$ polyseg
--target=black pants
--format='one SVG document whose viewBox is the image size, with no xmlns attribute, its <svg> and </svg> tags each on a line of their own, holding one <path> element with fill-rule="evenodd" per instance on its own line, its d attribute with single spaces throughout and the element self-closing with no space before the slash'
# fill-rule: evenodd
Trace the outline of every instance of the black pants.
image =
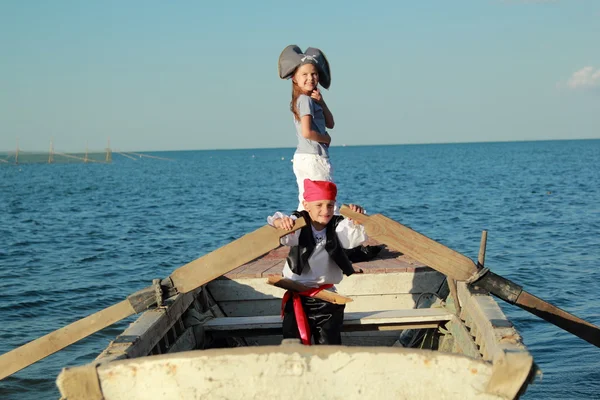
<svg viewBox="0 0 600 400">
<path fill-rule="evenodd" d="M 341 345 L 341 330 L 343 322 L 345 305 L 340 305 L 331 303 L 311 297 L 301 296 L 301 301 L 307 317 L 311 332 L 315 344 Z M 293 306 L 293 298 L 286 303 L 284 310 L 283 329 L 283 339 L 294 338 L 300 339 L 300 334 L 298 329 Z"/>
</svg>

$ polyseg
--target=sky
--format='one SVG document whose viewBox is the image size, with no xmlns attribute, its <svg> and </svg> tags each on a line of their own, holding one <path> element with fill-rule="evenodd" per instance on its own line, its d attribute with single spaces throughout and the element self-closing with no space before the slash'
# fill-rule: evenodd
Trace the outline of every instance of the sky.
<svg viewBox="0 0 600 400">
<path fill-rule="evenodd" d="M 337 122 L 331 133 L 333 146 L 600 138 L 600 0 L 349 1 L 132 1 L 37 1 L 3 0 L 0 4 L 0 150 L 47 151 L 52 140 L 56 151 L 102 150 L 107 144 L 119 151 L 139 151 L 295 147 L 296 135 L 289 107 L 292 82 L 278 78 L 277 61 L 280 53 L 288 44 L 322 49 L 331 64 L 332 84 L 322 93 Z"/>
</svg>

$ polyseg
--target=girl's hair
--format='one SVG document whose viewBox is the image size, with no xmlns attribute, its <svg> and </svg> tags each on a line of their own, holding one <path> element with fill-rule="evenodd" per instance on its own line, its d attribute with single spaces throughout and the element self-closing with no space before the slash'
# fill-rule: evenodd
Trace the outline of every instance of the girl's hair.
<svg viewBox="0 0 600 400">
<path fill-rule="evenodd" d="M 292 98 L 290 104 L 290 109 L 293 114 L 296 121 L 299 122 L 300 120 L 298 108 L 297 103 L 298 97 L 303 93 L 299 86 L 293 81 L 292 82 Z"/>
<path fill-rule="evenodd" d="M 294 81 L 294 77 L 295 75 L 298 71 L 299 67 L 293 72 L 292 77 L 292 99 L 290 105 L 290 109 L 293 114 L 296 121 L 300 122 L 300 118 L 297 104 L 297 100 L 300 95 L 304 94 L 298 85 Z"/>
</svg>

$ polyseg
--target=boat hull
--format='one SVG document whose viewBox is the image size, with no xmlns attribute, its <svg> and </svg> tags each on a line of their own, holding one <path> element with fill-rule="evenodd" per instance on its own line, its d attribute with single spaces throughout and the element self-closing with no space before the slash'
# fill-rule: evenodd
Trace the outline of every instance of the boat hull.
<svg viewBox="0 0 600 400">
<path fill-rule="evenodd" d="M 109 400 L 126 400 L 147 398 L 178 399 L 220 398 L 227 399 L 273 399 L 277 398 L 312 399 L 318 398 L 337 399 L 368 398 L 423 399 L 500 399 L 505 397 L 489 392 L 488 386 L 494 372 L 491 364 L 465 356 L 434 351 L 388 347 L 308 346 L 283 344 L 279 346 L 264 346 L 196 351 L 118 361 L 98 366 L 92 374 L 83 367 L 73 368 L 62 373 L 58 383 L 63 394 L 70 385 L 81 385 L 85 378 L 96 375 L 98 383 L 90 382 L 89 389 L 100 385 L 102 398 Z M 91 389 L 84 398 L 92 399 L 99 395 Z"/>
</svg>

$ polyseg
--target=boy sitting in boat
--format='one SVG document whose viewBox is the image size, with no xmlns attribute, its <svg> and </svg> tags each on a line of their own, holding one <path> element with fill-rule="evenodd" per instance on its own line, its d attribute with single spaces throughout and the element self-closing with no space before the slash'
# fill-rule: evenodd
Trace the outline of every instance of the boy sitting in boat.
<svg viewBox="0 0 600 400">
<path fill-rule="evenodd" d="M 340 215 L 334 215 L 337 191 L 336 186 L 333 182 L 304 179 L 304 211 L 294 212 L 291 217 L 278 212 L 267 218 L 269 224 L 279 229 L 292 230 L 295 218 L 304 217 L 307 223 L 304 228 L 282 237 L 280 244 L 291 247 L 283 272 L 283 277 L 302 284 L 312 289 L 300 293 L 287 291 L 284 296 L 282 305 L 283 319 L 283 338 L 298 338 L 305 344 L 309 345 L 313 336 L 315 344 L 341 344 L 341 329 L 343 322 L 345 305 L 331 303 L 312 297 L 321 290 L 335 291 L 334 285 L 342 281 L 343 274 L 352 275 L 355 271 L 344 250 L 356 247 L 367 239 L 364 227 Z M 349 205 L 353 211 L 364 213 L 362 207 L 355 205 Z"/>
</svg>

